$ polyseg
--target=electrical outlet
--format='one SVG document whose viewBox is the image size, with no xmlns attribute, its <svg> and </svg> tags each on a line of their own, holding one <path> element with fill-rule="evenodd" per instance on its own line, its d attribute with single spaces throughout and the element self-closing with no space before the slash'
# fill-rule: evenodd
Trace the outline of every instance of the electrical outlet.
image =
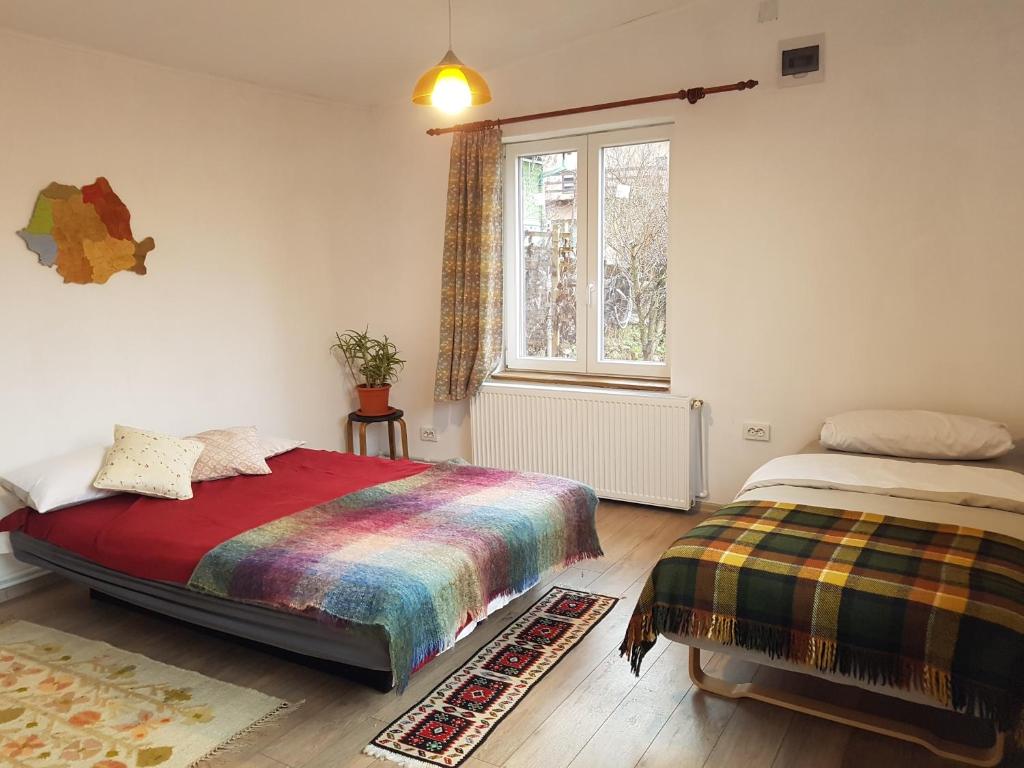
<svg viewBox="0 0 1024 768">
<path fill-rule="evenodd" d="M 438 441 L 437 433 L 433 426 L 421 426 L 419 432 L 421 441 L 434 442 Z"/>
<path fill-rule="evenodd" d="M 763 441 L 767 442 L 771 440 L 771 426 L 769 423 L 757 422 L 745 422 L 743 425 L 743 436 L 745 440 L 759 441 Z"/>
</svg>

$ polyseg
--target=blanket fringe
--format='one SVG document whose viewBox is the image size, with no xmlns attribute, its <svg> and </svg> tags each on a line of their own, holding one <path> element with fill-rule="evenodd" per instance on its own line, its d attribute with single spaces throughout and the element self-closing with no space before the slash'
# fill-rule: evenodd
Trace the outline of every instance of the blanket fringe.
<svg viewBox="0 0 1024 768">
<path fill-rule="evenodd" d="M 413 651 L 411 667 L 408 671 L 397 669 L 393 664 L 392 671 L 396 695 L 401 695 L 409 685 L 412 675 L 435 657 L 454 647 L 458 631 L 454 629 L 447 633 L 433 633 L 427 638 L 428 642 Z M 603 552 L 596 538 L 590 545 L 565 556 L 561 561 L 552 565 L 550 569 L 565 569 L 579 562 L 602 557 Z M 490 600 L 521 595 L 543 581 L 540 575 L 526 575 L 506 589 L 490 596 Z M 469 621 L 480 621 L 486 618 L 486 613 L 482 610 L 469 615 Z M 392 640 L 389 634 L 388 639 L 391 646 Z"/>
<path fill-rule="evenodd" d="M 828 639 L 807 636 L 785 628 L 678 606 L 655 605 L 649 610 L 633 614 L 619 653 L 628 657 L 634 674 L 639 675 L 643 659 L 662 632 L 709 639 L 717 643 L 764 653 L 768 656 L 811 667 L 821 672 L 836 673 L 874 684 L 920 692 L 945 706 L 993 723 L 1002 731 L 1012 733 L 1017 744 L 1024 749 L 1024 702 L 1011 693 L 970 681 L 956 679 L 948 672 L 929 665 L 899 658 L 895 655 L 848 647 Z"/>
<path fill-rule="evenodd" d="M 190 763 L 188 768 L 198 768 L 206 761 L 241 747 L 250 742 L 257 731 L 275 723 L 302 705 L 304 700 L 292 703 L 283 701 L 274 709 L 269 712 L 209 751 L 204 755 Z"/>
</svg>

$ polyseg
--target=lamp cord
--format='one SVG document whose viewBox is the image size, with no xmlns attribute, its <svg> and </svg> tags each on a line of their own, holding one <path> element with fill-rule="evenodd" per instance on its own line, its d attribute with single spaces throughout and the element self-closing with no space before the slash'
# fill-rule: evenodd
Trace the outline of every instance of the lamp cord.
<svg viewBox="0 0 1024 768">
<path fill-rule="evenodd" d="M 448 0 L 448 28 L 449 50 L 453 49 L 452 48 L 452 0 Z"/>
</svg>

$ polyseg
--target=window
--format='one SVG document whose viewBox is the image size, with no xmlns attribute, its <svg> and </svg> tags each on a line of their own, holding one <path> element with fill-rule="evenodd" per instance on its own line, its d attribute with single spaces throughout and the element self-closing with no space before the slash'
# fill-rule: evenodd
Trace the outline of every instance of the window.
<svg viewBox="0 0 1024 768">
<path fill-rule="evenodd" d="M 509 369 L 667 377 L 666 327 L 669 184 L 669 137 L 664 126 L 506 145 L 505 263 L 506 365 Z"/>
</svg>

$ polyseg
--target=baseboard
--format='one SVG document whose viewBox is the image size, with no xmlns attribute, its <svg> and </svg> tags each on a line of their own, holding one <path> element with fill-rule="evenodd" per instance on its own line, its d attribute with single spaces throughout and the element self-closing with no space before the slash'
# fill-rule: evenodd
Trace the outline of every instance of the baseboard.
<svg viewBox="0 0 1024 768">
<path fill-rule="evenodd" d="M 0 590 L 4 590 L 21 584 L 43 575 L 46 571 L 36 567 L 28 566 L 25 570 L 8 575 L 0 577 Z"/>
<path fill-rule="evenodd" d="M 5 602 L 37 590 L 41 589 L 51 583 L 51 579 L 46 579 L 42 577 L 54 576 L 41 568 L 29 567 L 24 571 L 0 578 L 0 603 Z"/>
</svg>

